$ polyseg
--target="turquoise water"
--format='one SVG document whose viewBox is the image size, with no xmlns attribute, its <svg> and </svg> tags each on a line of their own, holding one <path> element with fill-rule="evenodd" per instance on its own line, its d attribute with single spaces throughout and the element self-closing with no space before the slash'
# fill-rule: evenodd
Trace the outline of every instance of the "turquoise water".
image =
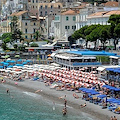
<svg viewBox="0 0 120 120">
<path fill-rule="evenodd" d="M 2 84 L 0 84 L 0 120 L 93 120 L 90 116 L 86 116 L 86 114 L 80 113 L 76 110 L 71 107 L 68 106 L 68 112 L 66 116 L 63 116 L 61 110 L 62 112 L 63 105 L 61 104 L 56 103 L 54 104 L 55 101 L 51 101 L 46 99 L 41 96 L 34 93 L 24 91 L 16 89 L 15 87 Z M 10 90 L 10 95 L 6 93 L 6 89 L 9 88 Z"/>
</svg>

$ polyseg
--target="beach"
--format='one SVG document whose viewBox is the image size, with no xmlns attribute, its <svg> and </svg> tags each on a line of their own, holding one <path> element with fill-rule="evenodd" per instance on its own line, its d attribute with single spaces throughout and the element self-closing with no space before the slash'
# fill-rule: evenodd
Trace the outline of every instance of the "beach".
<svg viewBox="0 0 120 120">
<path fill-rule="evenodd" d="M 7 84 L 17 87 L 19 89 L 23 89 L 23 90 L 35 93 L 36 90 L 37 91 L 36 94 L 40 94 L 41 95 L 47 99 L 49 99 L 53 101 L 57 101 L 56 102 L 64 104 L 64 100 L 63 99 L 59 99 L 59 97 L 64 96 L 66 95 L 67 105 L 72 107 L 76 109 L 80 112 L 84 112 L 88 114 L 94 118 L 92 119 L 101 120 L 110 120 L 111 115 L 112 116 L 116 116 L 118 120 L 119 120 L 120 115 L 118 114 L 116 114 L 110 111 L 107 110 L 109 109 L 103 109 L 98 105 L 94 105 L 96 104 L 91 103 L 88 101 L 82 100 L 82 94 L 80 93 L 76 93 L 79 97 L 78 99 L 74 98 L 73 95 L 76 92 L 72 91 L 65 91 L 67 90 L 61 91 L 57 91 L 54 89 L 50 89 L 50 87 L 49 86 L 45 86 L 45 83 L 43 82 L 38 81 L 34 81 L 27 79 L 23 81 L 15 81 L 5 78 L 6 79 L 6 83 L 1 83 L 3 84 Z M 86 103 L 87 105 L 86 107 L 82 108 L 81 109 L 80 105 L 83 104 Z"/>
</svg>

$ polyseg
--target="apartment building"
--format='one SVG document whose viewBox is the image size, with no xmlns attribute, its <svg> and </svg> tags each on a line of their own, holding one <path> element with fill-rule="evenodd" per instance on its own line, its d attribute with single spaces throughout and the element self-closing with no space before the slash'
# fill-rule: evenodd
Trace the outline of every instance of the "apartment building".
<svg viewBox="0 0 120 120">
<path fill-rule="evenodd" d="M 88 16 L 87 19 L 87 25 L 95 24 L 108 25 L 109 25 L 108 21 L 110 16 L 113 14 L 115 14 L 119 15 L 120 14 L 120 10 L 115 11 L 117 10 L 112 10 L 114 11 L 109 11 L 97 12 Z"/>
<path fill-rule="evenodd" d="M 68 41 L 68 37 L 74 32 L 76 28 L 75 24 L 76 18 L 76 12 L 70 9 L 70 10 L 67 11 L 60 14 L 61 15 L 57 15 L 55 16 L 54 25 L 54 35 L 57 40 L 59 40 Z"/>
<path fill-rule="evenodd" d="M 12 14 L 2 21 L 1 20 L 0 26 L 1 24 L 0 29 L 2 34 L 8 32 L 12 31 L 11 30 L 10 26 L 11 22 L 11 18 L 12 20 L 13 16 L 17 16 L 18 20 L 18 28 L 22 31 L 23 35 L 23 37 L 24 39 L 29 41 L 30 40 L 32 39 L 33 40 L 35 39 L 35 35 L 34 33 L 38 30 L 40 33 L 40 19 L 39 19 L 31 13 L 27 11 L 19 11 L 21 12 L 16 12 Z"/>
</svg>

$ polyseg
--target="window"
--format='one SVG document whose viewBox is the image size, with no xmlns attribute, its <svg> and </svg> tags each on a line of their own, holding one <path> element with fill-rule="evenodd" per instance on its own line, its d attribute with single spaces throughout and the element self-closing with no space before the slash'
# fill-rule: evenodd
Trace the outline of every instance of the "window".
<svg viewBox="0 0 120 120">
<path fill-rule="evenodd" d="M 40 8 L 43 9 L 43 6 L 41 4 Z"/>
<path fill-rule="evenodd" d="M 47 15 L 47 11 L 45 11 L 45 15 Z"/>
<path fill-rule="evenodd" d="M 58 5 L 58 9 L 60 9 L 60 5 Z"/>
<path fill-rule="evenodd" d="M 33 7 L 34 9 L 34 6 Z"/>
<path fill-rule="evenodd" d="M 53 5 L 51 5 L 51 10 L 53 7 Z"/>
<path fill-rule="evenodd" d="M 70 26 L 65 26 L 65 29 L 70 29 Z"/>
<path fill-rule="evenodd" d="M 65 26 L 65 29 L 67 29 L 67 26 Z"/>
<path fill-rule="evenodd" d="M 31 1 L 34 3 L 34 0 Z"/>
<path fill-rule="evenodd" d="M 27 39 L 28 38 L 26 34 L 25 38 Z"/>
<path fill-rule="evenodd" d="M 27 26 L 27 23 L 25 23 L 25 26 Z"/>
<path fill-rule="evenodd" d="M 42 15 L 42 10 L 40 13 L 41 17 Z"/>
<path fill-rule="evenodd" d="M 59 16 L 55 16 L 55 20 L 59 20 Z"/>
<path fill-rule="evenodd" d="M 68 15 L 66 18 L 66 21 L 70 20 L 69 19 Z"/>
<path fill-rule="evenodd" d="M 25 29 L 25 33 L 27 33 L 27 29 Z"/>
<path fill-rule="evenodd" d="M 34 27 L 36 24 L 37 23 L 34 23 Z"/>
<path fill-rule="evenodd" d="M 47 9 L 47 5 L 45 5 L 45 9 Z"/>
<path fill-rule="evenodd" d="M 73 21 L 77 20 L 76 19 L 75 15 L 74 17 L 73 15 Z"/>
<path fill-rule="evenodd" d="M 36 32 L 34 28 L 33 29 L 33 33 L 35 33 Z"/>
<path fill-rule="evenodd" d="M 72 26 L 72 29 L 75 30 L 76 28 L 76 26 Z"/>
<path fill-rule="evenodd" d="M 38 0 L 36 0 L 36 3 L 38 3 Z"/>
</svg>

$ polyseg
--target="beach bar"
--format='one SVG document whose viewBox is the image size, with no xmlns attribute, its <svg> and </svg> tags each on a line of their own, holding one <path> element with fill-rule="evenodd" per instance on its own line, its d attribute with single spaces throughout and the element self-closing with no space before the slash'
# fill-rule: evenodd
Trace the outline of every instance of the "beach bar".
<svg viewBox="0 0 120 120">
<path fill-rule="evenodd" d="M 98 62 L 96 56 L 113 56 L 117 55 L 115 53 L 111 53 L 103 51 L 93 51 L 84 50 L 80 51 L 69 51 L 54 53 L 52 53 L 53 60 L 54 62 L 59 64 L 63 67 L 67 68 L 71 70 L 73 69 L 77 70 L 81 68 L 82 67 L 94 67 L 92 66 L 97 67 L 102 65 L 102 63 L 100 62 Z"/>
</svg>

